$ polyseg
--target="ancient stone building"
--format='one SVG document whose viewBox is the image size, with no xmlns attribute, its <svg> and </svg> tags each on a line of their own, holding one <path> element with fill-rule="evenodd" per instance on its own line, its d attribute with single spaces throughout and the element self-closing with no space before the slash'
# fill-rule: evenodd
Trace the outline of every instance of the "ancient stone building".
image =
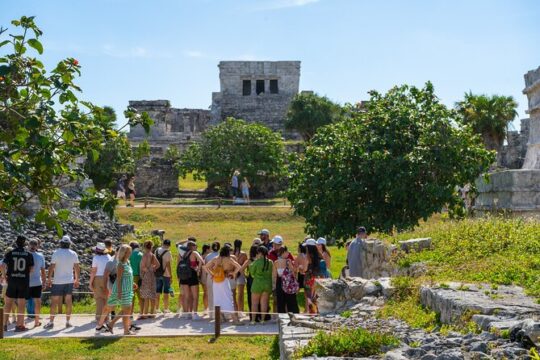
<svg viewBox="0 0 540 360">
<path fill-rule="evenodd" d="M 521 119 L 521 124 L 520 131 L 508 131 L 507 136 L 507 144 L 501 148 L 497 156 L 497 164 L 499 167 L 511 169 L 520 169 L 523 164 L 527 150 L 527 144 L 529 136 L 529 118 Z"/>
<path fill-rule="evenodd" d="M 229 117 L 239 118 L 252 122 L 259 122 L 275 130 L 282 130 L 287 110 L 292 99 L 299 91 L 300 69 L 300 61 L 221 61 L 219 65 L 220 91 L 212 94 L 212 123 L 217 123 Z"/>
<path fill-rule="evenodd" d="M 188 144 L 199 139 L 201 134 L 206 128 L 210 120 L 210 111 L 201 109 L 183 109 L 171 108 L 169 100 L 155 100 L 151 101 L 129 101 L 129 106 L 141 112 L 146 112 L 154 121 L 148 138 L 141 125 L 131 127 L 128 137 L 131 143 L 135 145 L 144 140 L 147 139 L 151 147 L 152 153 L 156 156 L 163 155 L 169 146 L 176 146 L 179 150 L 183 150 Z"/>
</svg>

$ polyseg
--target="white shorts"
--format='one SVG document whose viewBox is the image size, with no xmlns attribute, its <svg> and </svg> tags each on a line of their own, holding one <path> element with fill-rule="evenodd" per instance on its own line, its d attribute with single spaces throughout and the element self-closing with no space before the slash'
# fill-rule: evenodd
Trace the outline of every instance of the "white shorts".
<svg viewBox="0 0 540 360">
<path fill-rule="evenodd" d="M 125 192 L 119 190 L 118 192 L 117 190 L 117 198 L 125 198 Z"/>
</svg>

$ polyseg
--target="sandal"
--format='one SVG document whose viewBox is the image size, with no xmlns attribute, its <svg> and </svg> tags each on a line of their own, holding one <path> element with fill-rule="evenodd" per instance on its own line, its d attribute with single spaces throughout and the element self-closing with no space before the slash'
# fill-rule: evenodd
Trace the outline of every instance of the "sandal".
<svg viewBox="0 0 540 360">
<path fill-rule="evenodd" d="M 106 330 L 112 334 L 114 334 L 113 329 L 109 324 L 110 323 L 105 323 L 104 326 L 108 329 Z"/>
<path fill-rule="evenodd" d="M 137 334 L 131 331 L 127 331 L 126 333 L 125 331 L 123 335 L 128 336 L 136 335 Z"/>
<path fill-rule="evenodd" d="M 43 323 L 39 322 L 38 323 L 34 325 L 34 328 L 42 326 L 42 324 Z"/>
</svg>

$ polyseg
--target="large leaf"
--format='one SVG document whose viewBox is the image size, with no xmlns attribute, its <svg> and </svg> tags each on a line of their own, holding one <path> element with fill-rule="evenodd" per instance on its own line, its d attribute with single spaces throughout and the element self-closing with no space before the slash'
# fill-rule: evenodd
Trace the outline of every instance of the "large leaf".
<svg viewBox="0 0 540 360">
<path fill-rule="evenodd" d="M 36 39 L 29 39 L 28 41 L 28 45 L 35 49 L 40 54 L 44 53 L 43 52 L 43 47 L 41 43 Z"/>
</svg>

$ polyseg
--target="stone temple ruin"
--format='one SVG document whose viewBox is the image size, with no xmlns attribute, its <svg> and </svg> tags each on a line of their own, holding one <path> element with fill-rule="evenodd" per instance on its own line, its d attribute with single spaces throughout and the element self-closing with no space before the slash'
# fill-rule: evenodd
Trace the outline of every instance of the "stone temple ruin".
<svg viewBox="0 0 540 360">
<path fill-rule="evenodd" d="M 168 147 L 172 146 L 182 151 L 191 143 L 200 139 L 201 133 L 209 126 L 217 124 L 229 117 L 243 119 L 249 122 L 260 122 L 275 131 L 280 131 L 287 137 L 295 137 L 292 133 L 285 132 L 284 125 L 287 110 L 292 99 L 299 91 L 300 71 L 300 61 L 220 61 L 219 66 L 220 91 L 212 93 L 212 103 L 209 109 L 182 109 L 172 108 L 168 100 L 130 101 L 129 106 L 141 112 L 147 112 L 154 121 L 148 138 L 140 125 L 131 128 L 128 137 L 132 145 L 136 146 L 144 140 L 148 141 L 151 151 L 150 158 L 140 163 L 137 168 L 137 193 L 142 196 L 171 197 L 178 191 L 176 170 L 163 157 Z"/>
<path fill-rule="evenodd" d="M 527 94 L 529 119 L 522 120 L 521 127 L 521 134 L 510 132 L 508 138 L 508 145 L 503 148 L 498 157 L 498 165 L 508 168 L 508 170 L 492 172 L 489 176 L 489 182 L 484 182 L 482 178 L 477 181 L 478 195 L 474 209 L 481 213 L 491 211 L 508 211 L 514 214 L 531 215 L 536 216 L 540 215 L 540 67 L 525 74 L 525 88 L 522 93 Z"/>
</svg>

